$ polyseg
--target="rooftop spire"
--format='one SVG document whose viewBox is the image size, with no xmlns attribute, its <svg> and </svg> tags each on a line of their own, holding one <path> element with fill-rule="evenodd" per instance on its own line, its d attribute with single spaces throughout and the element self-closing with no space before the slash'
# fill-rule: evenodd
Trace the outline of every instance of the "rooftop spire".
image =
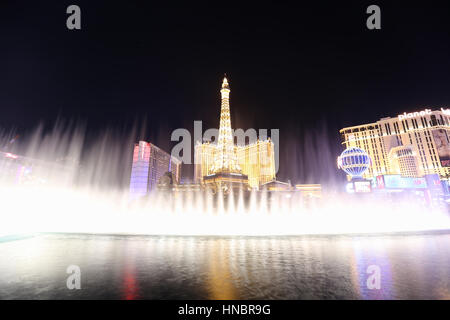
<svg viewBox="0 0 450 320">
<path fill-rule="evenodd" d="M 230 89 L 229 88 L 229 86 L 227 78 L 226 79 L 226 74 L 224 74 L 224 80 L 223 78 L 222 88 Z"/>
</svg>

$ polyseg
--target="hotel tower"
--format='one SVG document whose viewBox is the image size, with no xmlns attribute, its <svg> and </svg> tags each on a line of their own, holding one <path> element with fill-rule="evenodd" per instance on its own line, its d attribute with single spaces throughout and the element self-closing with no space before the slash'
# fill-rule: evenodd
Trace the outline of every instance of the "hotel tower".
<svg viewBox="0 0 450 320">
<path fill-rule="evenodd" d="M 435 110 L 427 109 L 421 111 L 401 114 L 394 118 L 389 117 L 381 119 L 374 123 L 367 124 L 344 128 L 340 130 L 344 146 L 361 148 L 367 152 L 371 159 L 371 165 L 363 177 L 369 179 L 379 175 L 390 174 L 398 174 L 408 177 L 418 177 L 428 174 L 438 174 L 442 178 L 448 178 L 450 174 L 450 109 Z"/>
<path fill-rule="evenodd" d="M 130 181 L 130 195 L 135 198 L 144 196 L 155 190 L 158 182 L 161 177 L 168 172 L 172 173 L 175 183 L 179 183 L 181 176 L 181 161 L 151 143 L 144 141 L 139 141 L 139 143 L 135 144 L 133 152 L 132 167 Z"/>
<path fill-rule="evenodd" d="M 232 188 L 250 188 L 257 189 L 263 184 L 275 180 L 275 168 L 274 145 L 270 138 L 265 140 L 257 140 L 256 142 L 245 145 L 235 145 L 233 132 L 231 127 L 230 106 L 229 100 L 230 94 L 230 89 L 228 81 L 226 77 L 224 77 L 221 89 L 221 105 L 219 135 L 216 143 L 207 142 L 195 145 L 195 170 L 194 172 L 195 182 L 207 187 L 211 187 L 216 191 L 220 188 L 226 191 Z"/>
</svg>

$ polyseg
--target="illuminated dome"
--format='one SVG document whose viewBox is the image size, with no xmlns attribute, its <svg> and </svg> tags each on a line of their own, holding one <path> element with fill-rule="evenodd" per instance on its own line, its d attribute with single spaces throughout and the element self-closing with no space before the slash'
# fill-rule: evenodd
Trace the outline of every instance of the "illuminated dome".
<svg viewBox="0 0 450 320">
<path fill-rule="evenodd" d="M 367 153 L 363 150 L 356 147 L 351 147 L 353 148 L 348 148 L 341 153 L 337 160 L 338 162 L 338 167 L 344 171 L 353 178 L 354 177 L 361 177 L 366 170 L 370 167 L 370 158 Z"/>
</svg>

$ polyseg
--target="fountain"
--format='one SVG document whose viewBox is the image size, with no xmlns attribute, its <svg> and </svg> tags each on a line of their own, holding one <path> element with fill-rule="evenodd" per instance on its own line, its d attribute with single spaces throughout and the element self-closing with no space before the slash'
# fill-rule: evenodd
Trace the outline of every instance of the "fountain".
<svg viewBox="0 0 450 320">
<path fill-rule="evenodd" d="M 309 200 L 300 196 L 294 196 L 283 193 L 271 193 L 266 190 L 234 193 L 227 196 L 220 193 L 213 195 L 207 192 L 154 192 L 147 197 L 131 201 L 126 183 L 129 175 L 130 156 L 134 138 L 129 136 L 121 136 L 108 132 L 101 136 L 85 150 L 86 140 L 83 128 L 64 128 L 58 125 L 51 133 L 45 135 L 42 129 L 37 130 L 21 143 L 2 151 L 0 186 L 0 235 L 48 232 L 166 235 L 291 235 L 401 232 L 450 229 L 450 219 L 447 212 L 431 209 L 406 200 L 393 203 L 387 199 L 357 198 L 342 192 L 338 186 L 329 185 L 321 199 Z M 0 141 L 8 141 L 10 135 L 4 135 Z"/>
</svg>

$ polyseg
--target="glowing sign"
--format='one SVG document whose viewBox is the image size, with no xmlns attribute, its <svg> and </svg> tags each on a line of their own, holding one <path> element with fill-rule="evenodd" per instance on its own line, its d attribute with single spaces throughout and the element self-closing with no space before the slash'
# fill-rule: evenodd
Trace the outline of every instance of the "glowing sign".
<svg viewBox="0 0 450 320">
<path fill-rule="evenodd" d="M 442 185 L 438 174 L 429 174 L 424 176 L 430 189 L 437 190 L 442 190 L 443 186 Z"/>
<path fill-rule="evenodd" d="M 385 175 L 383 176 L 384 180 L 384 187 L 387 189 L 425 189 L 427 188 L 427 184 L 425 178 L 421 178 L 403 177 L 399 175 Z"/>
<path fill-rule="evenodd" d="M 434 129 L 436 130 L 432 130 L 432 133 L 433 137 L 442 167 L 450 167 L 450 144 L 447 139 L 447 134 L 445 129 Z"/>
<path fill-rule="evenodd" d="M 354 184 L 354 188 L 355 192 L 360 193 L 370 193 L 371 191 L 371 181 L 355 181 Z"/>
<path fill-rule="evenodd" d="M 354 187 L 353 183 L 349 182 L 351 183 L 347 183 L 346 188 L 346 192 L 349 193 L 354 193 L 355 191 L 354 192 Z"/>
<path fill-rule="evenodd" d="M 406 113 L 399 115 L 398 116 L 399 121 L 406 120 L 404 119 L 414 118 L 420 116 L 430 115 L 431 113 L 431 109 L 426 109 L 418 112 Z"/>
<path fill-rule="evenodd" d="M 15 159 L 19 158 L 17 157 L 19 156 L 10 153 L 6 153 L 5 156 L 5 157 Z"/>
<path fill-rule="evenodd" d="M 385 187 L 384 182 L 383 176 L 377 176 L 376 178 L 378 187 L 379 189 L 383 189 Z"/>
</svg>

